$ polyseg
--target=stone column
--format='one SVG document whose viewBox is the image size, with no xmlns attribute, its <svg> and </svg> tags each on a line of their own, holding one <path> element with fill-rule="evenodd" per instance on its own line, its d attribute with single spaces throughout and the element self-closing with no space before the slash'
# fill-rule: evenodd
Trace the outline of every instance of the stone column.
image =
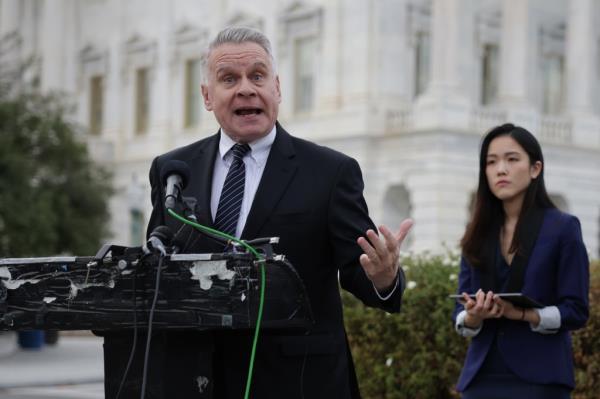
<svg viewBox="0 0 600 399">
<path fill-rule="evenodd" d="M 0 37 L 2 37 L 6 34 L 11 32 L 17 30 L 20 24 L 20 11 L 22 7 L 21 0 L 3 0 L 0 4 Z"/>
<path fill-rule="evenodd" d="M 340 54 L 342 79 L 343 107 L 345 111 L 354 112 L 362 112 L 368 100 L 370 78 L 368 73 L 371 73 L 369 56 L 372 44 L 372 2 L 346 2 L 342 8 L 343 12 L 341 19 L 342 38 Z"/>
<path fill-rule="evenodd" d="M 407 109 L 412 102 L 411 83 L 412 79 L 408 79 L 411 69 L 406 56 L 411 50 L 406 23 L 408 19 L 407 4 L 395 0 L 379 0 L 373 3 L 372 25 L 373 37 L 369 44 L 369 70 L 367 74 L 369 83 L 369 103 L 367 111 L 367 127 L 372 135 L 387 134 L 390 127 L 391 116 L 396 115 Z"/>
<path fill-rule="evenodd" d="M 536 27 L 532 20 L 533 7 L 530 0 L 503 0 L 502 7 L 500 66 L 500 76 L 499 99 L 501 104 L 506 108 L 509 121 L 533 130 L 537 126 L 536 119 L 537 115 L 533 98 L 536 86 L 536 73 L 538 62 L 535 45 L 537 36 Z"/>
<path fill-rule="evenodd" d="M 23 3 L 18 0 L 5 0 L 0 3 L 0 69 L 3 74 L 13 74 L 18 75 L 21 69 L 23 30 L 22 25 Z"/>
<path fill-rule="evenodd" d="M 342 14 L 340 0 L 332 1 L 328 7 L 324 7 L 322 30 L 322 56 L 320 61 L 323 77 L 320 81 L 320 87 L 316 88 L 319 95 L 316 99 L 317 109 L 327 112 L 336 111 L 341 107 L 342 99 L 341 68 L 343 67 L 340 62 L 341 46 L 343 36 L 341 33 L 341 20 Z"/>
<path fill-rule="evenodd" d="M 65 63 L 67 59 L 66 47 L 64 43 L 67 39 L 65 33 L 67 19 L 66 19 L 68 3 L 63 0 L 57 0 L 51 3 L 43 3 L 41 27 L 41 47 L 40 51 L 42 56 L 41 81 L 41 86 L 43 91 L 58 90 L 64 89 L 65 85 Z"/>
<path fill-rule="evenodd" d="M 464 129 L 468 128 L 468 121 L 470 101 L 468 97 L 468 87 L 465 83 L 469 77 L 465 66 L 472 58 L 474 42 L 473 2 L 469 0 L 433 0 L 432 5 L 431 50 L 431 80 L 425 93 L 418 99 L 415 120 L 416 128 L 434 128 L 439 127 Z"/>
<path fill-rule="evenodd" d="M 594 109 L 595 97 L 595 92 L 599 88 L 592 83 L 597 81 L 596 75 L 598 67 L 596 51 L 594 51 L 597 45 L 597 36 L 595 26 L 595 17 L 597 13 L 597 3 L 593 0 L 579 0 L 568 2 L 568 12 L 566 46 L 567 110 L 568 114 L 572 116 L 572 131 L 574 144 L 587 146 L 600 147 L 600 120 L 595 114 L 598 110 Z"/>
</svg>

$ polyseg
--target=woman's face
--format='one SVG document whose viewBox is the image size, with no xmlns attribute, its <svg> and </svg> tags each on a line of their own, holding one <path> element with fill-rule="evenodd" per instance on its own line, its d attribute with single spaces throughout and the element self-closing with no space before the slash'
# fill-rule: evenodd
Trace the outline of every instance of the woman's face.
<svg viewBox="0 0 600 399">
<path fill-rule="evenodd" d="M 532 164 L 528 155 L 522 147 L 511 137 L 506 135 L 494 138 L 491 142 L 488 149 L 486 160 L 486 175 L 488 184 L 491 191 L 497 198 L 504 202 L 511 202 L 515 200 L 522 200 L 531 180 L 537 178 L 542 169 L 542 164 L 539 160 Z"/>
</svg>

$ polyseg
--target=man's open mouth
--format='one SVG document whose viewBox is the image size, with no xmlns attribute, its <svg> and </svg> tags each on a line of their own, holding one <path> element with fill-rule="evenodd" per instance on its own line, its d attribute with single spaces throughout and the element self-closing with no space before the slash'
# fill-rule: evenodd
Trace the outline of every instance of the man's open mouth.
<svg viewBox="0 0 600 399">
<path fill-rule="evenodd" d="M 263 112 L 261 109 L 257 108 L 245 108 L 243 109 L 238 109 L 234 111 L 235 114 L 239 116 L 252 115 L 258 115 L 262 113 Z"/>
</svg>

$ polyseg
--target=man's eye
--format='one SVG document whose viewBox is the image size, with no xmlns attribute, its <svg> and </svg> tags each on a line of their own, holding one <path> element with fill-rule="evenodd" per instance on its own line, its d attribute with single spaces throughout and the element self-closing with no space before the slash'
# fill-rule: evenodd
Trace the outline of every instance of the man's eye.
<svg viewBox="0 0 600 399">
<path fill-rule="evenodd" d="M 263 79 L 263 75 L 261 74 L 256 74 L 253 76 L 253 80 L 258 81 Z"/>
</svg>

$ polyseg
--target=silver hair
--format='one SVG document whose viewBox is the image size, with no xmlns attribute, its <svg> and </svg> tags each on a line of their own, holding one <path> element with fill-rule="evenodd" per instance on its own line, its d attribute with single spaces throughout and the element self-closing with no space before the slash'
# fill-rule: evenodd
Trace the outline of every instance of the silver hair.
<svg viewBox="0 0 600 399">
<path fill-rule="evenodd" d="M 248 27 L 234 26 L 223 28 L 209 44 L 206 53 L 202 60 L 202 78 L 205 83 L 208 77 L 208 62 L 211 52 L 216 48 L 224 44 L 229 43 L 241 44 L 248 42 L 252 42 L 257 44 L 263 48 L 269 57 L 273 70 L 276 71 L 276 65 L 271 48 L 271 44 L 268 38 L 263 33 L 256 29 Z"/>
</svg>

